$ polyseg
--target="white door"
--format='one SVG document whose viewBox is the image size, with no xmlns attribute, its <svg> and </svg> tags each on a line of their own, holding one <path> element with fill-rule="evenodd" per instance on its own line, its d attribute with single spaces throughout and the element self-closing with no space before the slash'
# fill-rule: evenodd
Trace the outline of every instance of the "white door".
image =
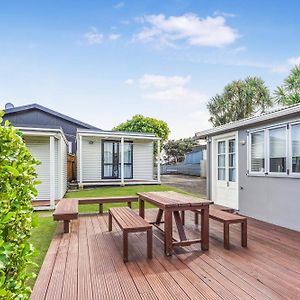
<svg viewBox="0 0 300 300">
<path fill-rule="evenodd" d="M 214 203 L 236 209 L 239 209 L 238 200 L 237 165 L 237 139 L 236 135 L 213 139 L 213 147 L 214 151 L 213 158 L 213 182 L 212 189 L 213 193 L 212 196 Z"/>
</svg>

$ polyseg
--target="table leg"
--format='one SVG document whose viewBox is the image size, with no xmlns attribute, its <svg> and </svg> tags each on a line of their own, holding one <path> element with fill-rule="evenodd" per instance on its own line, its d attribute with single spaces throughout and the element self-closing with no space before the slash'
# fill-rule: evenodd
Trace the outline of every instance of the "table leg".
<svg viewBox="0 0 300 300">
<path fill-rule="evenodd" d="M 171 256 L 172 254 L 172 212 L 170 211 L 165 211 L 164 216 L 165 216 L 164 225 L 164 247 L 165 253 L 167 256 Z"/>
<path fill-rule="evenodd" d="M 247 220 L 245 220 L 245 221 L 241 223 L 241 243 L 243 247 L 247 247 Z"/>
<path fill-rule="evenodd" d="M 99 214 L 103 214 L 103 203 L 100 203 L 99 206 Z"/>
<path fill-rule="evenodd" d="M 187 240 L 187 237 L 186 237 L 183 225 L 182 218 L 181 220 L 180 215 L 178 211 L 175 211 L 173 212 L 175 221 L 177 228 L 180 239 L 180 241 L 184 241 Z"/>
<path fill-rule="evenodd" d="M 206 206 L 201 209 L 201 241 L 202 239 L 201 248 L 204 252 L 205 251 L 209 249 L 209 206 Z"/>
<path fill-rule="evenodd" d="M 155 223 L 158 224 L 162 223 L 161 222 L 161 221 L 163 214 L 163 210 L 161 209 L 159 209 Z"/>
<path fill-rule="evenodd" d="M 143 218 L 145 218 L 145 208 L 144 199 L 143 201 L 140 197 L 139 199 L 139 215 Z"/>
<path fill-rule="evenodd" d="M 226 223 L 225 221 L 224 226 L 224 248 L 226 249 L 230 249 L 229 238 L 229 223 Z"/>
<path fill-rule="evenodd" d="M 182 225 L 185 225 L 185 211 L 181 211 L 181 215 Z"/>
</svg>

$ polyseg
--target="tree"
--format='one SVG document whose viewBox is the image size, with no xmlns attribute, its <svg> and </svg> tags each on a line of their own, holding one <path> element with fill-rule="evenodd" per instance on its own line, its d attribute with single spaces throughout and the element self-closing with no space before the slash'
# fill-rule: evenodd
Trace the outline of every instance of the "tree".
<svg viewBox="0 0 300 300">
<path fill-rule="evenodd" d="M 31 290 L 27 285 L 27 280 L 33 276 L 26 271 L 34 251 L 32 246 L 29 241 L 34 220 L 32 216 L 32 198 L 37 195 L 37 191 L 34 186 L 37 184 L 35 167 L 39 162 L 33 158 L 22 139 L 22 133 L 16 129 L 6 120 L 5 124 L 0 126 L 0 220 L 0 299 L 28 299 Z M 0 110 L 0 124 L 2 121 L 3 112 Z"/>
<path fill-rule="evenodd" d="M 275 94 L 274 98 L 277 103 L 285 106 L 300 103 L 300 64 L 294 67 L 291 71 L 289 75 L 284 81 L 283 85 L 278 87 L 277 88 L 274 93 Z"/>
<path fill-rule="evenodd" d="M 225 86 L 222 94 L 214 96 L 209 102 L 207 106 L 211 116 L 210 120 L 214 126 L 222 125 L 234 121 L 249 117 L 253 115 L 265 112 L 267 108 L 271 107 L 273 104 L 269 91 L 264 82 L 264 81 L 256 77 L 249 77 L 244 80 L 236 80 Z"/>
<path fill-rule="evenodd" d="M 131 119 L 124 122 L 113 128 L 114 131 L 141 132 L 139 133 L 154 133 L 156 137 L 162 138 L 161 139 L 162 143 L 161 144 L 161 148 L 163 142 L 165 142 L 168 138 L 170 131 L 170 130 L 166 122 L 165 122 L 161 120 L 154 119 L 156 118 L 145 117 L 141 115 L 136 115 L 131 118 Z M 154 156 L 156 156 L 157 152 L 157 147 L 155 147 L 154 150 Z"/>
<path fill-rule="evenodd" d="M 176 164 L 183 161 L 184 159 L 184 155 L 188 152 L 192 150 L 196 145 L 198 145 L 196 141 L 195 141 L 191 138 L 187 138 L 183 139 L 175 140 L 170 140 L 166 142 L 163 146 L 165 159 L 169 164 Z"/>
</svg>

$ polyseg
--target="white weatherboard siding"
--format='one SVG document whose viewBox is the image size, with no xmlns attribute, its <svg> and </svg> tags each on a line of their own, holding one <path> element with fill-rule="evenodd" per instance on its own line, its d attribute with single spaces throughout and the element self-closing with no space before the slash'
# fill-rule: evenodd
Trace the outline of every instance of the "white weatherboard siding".
<svg viewBox="0 0 300 300">
<path fill-rule="evenodd" d="M 36 171 L 38 175 L 38 178 L 42 183 L 38 185 L 37 184 L 38 196 L 36 200 L 49 200 L 50 192 L 50 174 L 49 170 L 50 166 L 50 156 L 49 137 L 41 137 L 37 138 L 29 137 L 25 137 L 25 141 L 28 148 L 32 155 L 42 163 L 36 167 Z"/>
<path fill-rule="evenodd" d="M 92 143 L 89 139 L 83 138 L 82 139 L 82 164 L 81 162 L 82 170 L 82 176 L 83 181 L 99 181 L 101 178 L 101 141 L 92 141 Z M 78 170 L 78 175 L 80 171 L 81 170 Z M 80 165 L 78 162 L 78 166 Z"/>
<path fill-rule="evenodd" d="M 153 143 L 152 141 L 146 142 L 139 142 L 135 141 L 133 144 L 133 179 L 140 180 L 153 180 Z"/>
<path fill-rule="evenodd" d="M 61 169 L 61 161 L 59 160 L 60 154 L 61 156 L 61 151 L 60 147 L 59 140 L 55 139 L 54 142 L 54 148 L 55 152 L 54 155 L 55 173 L 55 199 L 59 199 L 60 197 L 60 192 L 61 184 L 62 184 L 60 179 Z"/>
</svg>

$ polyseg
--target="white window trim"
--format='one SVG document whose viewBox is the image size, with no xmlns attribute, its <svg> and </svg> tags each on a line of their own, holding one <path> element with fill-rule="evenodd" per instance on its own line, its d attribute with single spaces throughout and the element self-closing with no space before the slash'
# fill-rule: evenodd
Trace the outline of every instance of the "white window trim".
<svg viewBox="0 0 300 300">
<path fill-rule="evenodd" d="M 254 176 L 263 177 L 273 177 L 296 178 L 300 178 L 300 173 L 296 173 L 292 172 L 292 149 L 291 130 L 292 126 L 300 124 L 300 121 L 293 121 L 291 122 L 281 123 L 273 126 L 261 128 L 253 129 L 255 130 L 248 131 L 247 138 L 247 171 L 248 169 L 247 175 L 251 177 L 256 177 Z M 269 151 L 269 131 L 277 128 L 281 128 L 286 127 L 286 172 L 270 172 Z M 251 153 L 251 134 L 259 132 L 264 131 L 264 140 L 265 144 L 264 148 L 265 156 L 265 172 L 255 172 L 251 170 L 251 158 L 252 160 Z"/>
<path fill-rule="evenodd" d="M 293 122 L 289 124 L 289 154 L 290 152 L 289 159 L 289 163 L 288 161 L 290 173 L 290 177 L 300 178 L 300 173 L 294 172 L 292 170 L 292 161 L 293 157 L 292 148 L 292 126 L 296 125 L 300 125 L 300 124 L 299 120 L 298 122 Z"/>
</svg>

